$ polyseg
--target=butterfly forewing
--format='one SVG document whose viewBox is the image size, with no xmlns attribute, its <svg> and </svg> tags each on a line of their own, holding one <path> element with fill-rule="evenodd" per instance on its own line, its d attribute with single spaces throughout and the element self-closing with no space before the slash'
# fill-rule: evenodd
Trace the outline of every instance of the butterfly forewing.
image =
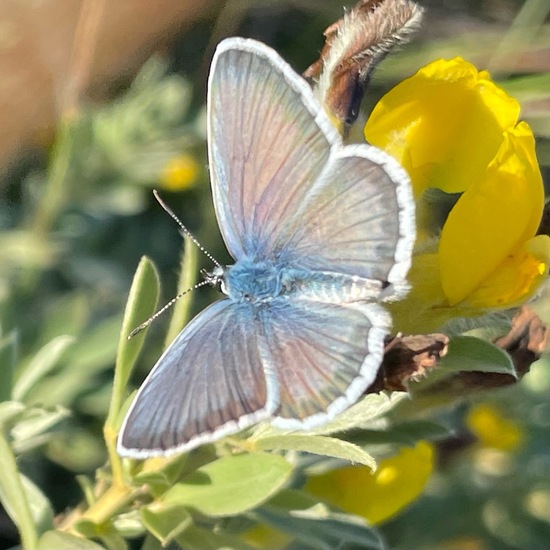
<svg viewBox="0 0 550 550">
<path fill-rule="evenodd" d="M 230 252 L 236 260 L 245 256 L 255 258 L 279 256 L 273 238 L 282 224 L 289 223 L 289 217 L 306 198 L 314 181 L 322 171 L 328 159 L 331 144 L 340 141 L 339 136 L 319 108 L 308 85 L 270 48 L 251 40 L 233 38 L 224 41 L 219 45 L 213 59 L 209 81 L 208 118 L 209 155 L 213 194 L 219 225 Z"/>
<path fill-rule="evenodd" d="M 271 401 L 277 393 L 265 378 L 257 340 L 262 331 L 260 322 L 249 304 L 236 304 L 228 300 L 222 300 L 212 305 L 192 320 L 178 336 L 157 363 L 142 386 L 128 413 L 119 438 L 119 451 L 126 456 L 145 457 L 183 451 L 244 428 L 270 416 L 276 405 Z"/>
</svg>

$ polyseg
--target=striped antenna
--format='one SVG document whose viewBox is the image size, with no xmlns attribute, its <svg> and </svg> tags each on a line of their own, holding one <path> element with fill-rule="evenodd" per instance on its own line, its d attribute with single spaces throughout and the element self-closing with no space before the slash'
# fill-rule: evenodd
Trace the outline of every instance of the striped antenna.
<svg viewBox="0 0 550 550">
<path fill-rule="evenodd" d="M 222 267 L 220 263 L 207 251 L 191 233 L 175 214 L 161 198 L 156 190 L 153 191 L 154 196 L 161 206 L 172 218 L 179 226 L 183 233 L 192 240 L 192 241 L 199 249 L 203 253 L 218 267 Z"/>
<path fill-rule="evenodd" d="M 130 332 L 127 338 L 129 340 L 137 334 L 146 328 L 163 313 L 175 304 L 175 302 L 190 292 L 208 284 L 215 285 L 219 277 L 215 275 L 216 269 L 213 274 L 203 273 L 205 279 L 192 287 L 180 293 L 161 308 L 148 319 Z M 168 206 L 160 197 L 157 191 L 153 189 L 153 193 L 156 199 L 161 206 L 179 226 L 183 233 L 214 263 L 217 268 L 222 269 L 221 265 L 199 242 Z"/>
<path fill-rule="evenodd" d="M 192 287 L 180 293 L 166 304 L 159 310 L 155 313 L 148 319 L 137 327 L 133 329 L 130 333 L 127 338 L 129 340 L 137 334 L 146 328 L 157 318 L 168 309 L 175 304 L 175 302 L 190 292 L 198 288 L 212 283 L 208 280 L 203 280 Z"/>
</svg>

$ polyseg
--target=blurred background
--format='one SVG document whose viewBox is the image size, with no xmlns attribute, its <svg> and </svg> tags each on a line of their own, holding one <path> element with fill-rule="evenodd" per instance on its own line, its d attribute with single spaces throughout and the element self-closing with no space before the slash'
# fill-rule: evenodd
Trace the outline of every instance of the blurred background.
<svg viewBox="0 0 550 550">
<path fill-rule="evenodd" d="M 228 261 L 215 221 L 210 199 L 205 140 L 205 84 L 213 48 L 224 37 L 234 35 L 256 38 L 276 48 L 300 73 L 316 59 L 324 41 L 322 31 L 342 16 L 342 0 L 202 0 L 120 0 L 116 2 L 69 0 L 2 0 L 0 10 L 0 395 L 7 400 L 12 379 L 16 381 L 13 397 L 29 405 L 47 408 L 13 434 L 20 468 L 52 501 L 56 514 L 78 504 L 83 497 L 75 475 L 92 474 L 106 459 L 101 431 L 108 405 L 122 312 L 136 266 L 143 255 L 151 257 L 161 273 L 163 303 L 176 294 L 182 243 L 177 227 L 152 198 L 154 187 L 207 249 L 223 263 Z M 473 397 L 465 404 L 433 412 L 453 427 L 455 435 L 439 443 L 438 466 L 423 496 L 397 517 L 380 526 L 392 549 L 550 550 L 550 365 L 543 357 L 518 386 Z M 376 72 L 364 104 L 365 114 L 390 87 L 433 59 L 460 55 L 491 74 L 522 106 L 522 116 L 536 132 L 539 161 L 547 186 L 550 162 L 550 3 L 546 0 L 424 0 L 425 22 L 411 43 L 382 63 Z M 166 319 L 153 325 L 135 381 L 138 385 L 161 352 Z M 0 549 L 17 544 L 17 533 L 6 513 L 0 513 Z M 214 296 L 206 288 L 193 295 L 193 311 L 200 309 Z M 539 313 L 550 322 L 550 312 L 542 302 Z M 213 267 L 201 256 L 197 269 Z"/>
</svg>

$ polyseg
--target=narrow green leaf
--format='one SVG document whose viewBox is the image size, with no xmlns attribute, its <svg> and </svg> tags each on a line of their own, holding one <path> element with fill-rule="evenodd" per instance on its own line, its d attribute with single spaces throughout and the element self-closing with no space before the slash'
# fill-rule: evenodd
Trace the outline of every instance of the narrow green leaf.
<svg viewBox="0 0 550 550">
<path fill-rule="evenodd" d="M 104 550 L 104 547 L 91 541 L 65 532 L 57 531 L 47 531 L 40 539 L 36 550 Z"/>
<path fill-rule="evenodd" d="M 17 357 L 18 339 L 16 330 L 11 332 L 11 333 L 0 340 L 0 403 L 6 401 L 10 400 L 12 393 L 13 379 L 16 361 Z"/>
<path fill-rule="evenodd" d="M 68 364 L 68 368 L 64 369 L 82 374 L 84 372 L 88 375 L 94 375 L 103 371 L 107 368 L 111 368 L 114 359 L 116 355 L 118 340 L 118 333 L 121 323 L 121 315 L 118 313 L 110 317 L 104 319 L 99 323 L 87 329 L 85 338 L 81 338 L 75 342 L 73 346 L 67 351 L 64 362 Z"/>
<path fill-rule="evenodd" d="M 481 339 L 470 336 L 459 336 L 451 339 L 449 343 L 448 352 L 440 361 L 439 367 L 446 370 L 455 372 L 466 371 L 488 372 L 492 373 L 507 374 L 518 378 L 510 356 L 501 349 L 489 342 Z"/>
<path fill-rule="evenodd" d="M 149 505 L 140 509 L 140 516 L 145 528 L 165 545 L 167 544 L 184 531 L 192 524 L 192 519 L 186 507 L 182 504 L 167 504 L 161 501 L 156 501 Z"/>
<path fill-rule="evenodd" d="M 26 550 L 35 550 L 37 543 L 37 533 L 34 521 L 23 483 L 16 464 L 15 458 L 9 445 L 2 432 L 0 432 L 0 500 L 8 514 L 17 526 L 20 532 L 23 546 Z"/>
<path fill-rule="evenodd" d="M 284 435 L 267 437 L 258 439 L 255 443 L 257 449 L 262 450 L 291 450 L 311 453 L 319 455 L 347 460 L 351 462 L 365 465 L 374 470 L 376 467 L 376 461 L 371 455 L 360 447 L 352 443 L 336 438 L 319 435 L 297 434 L 286 434 Z"/>
<path fill-rule="evenodd" d="M 31 408 L 26 411 L 24 416 L 12 429 L 11 434 L 14 439 L 14 444 L 18 445 L 22 442 L 45 432 L 70 414 L 69 410 L 62 408 L 58 408 L 53 411 L 49 411 L 39 408 Z"/>
<path fill-rule="evenodd" d="M 238 514 L 257 506 L 269 498 L 285 484 L 291 474 L 292 466 L 281 456 L 264 453 L 252 453 L 221 458 L 202 467 L 166 492 L 162 500 L 167 504 L 183 504 L 209 516 L 222 516 Z"/>
<path fill-rule="evenodd" d="M 193 287 L 197 283 L 198 265 L 198 247 L 193 243 L 189 237 L 185 236 L 183 243 L 183 251 L 180 266 L 180 275 L 178 283 L 178 294 L 183 292 Z M 167 347 L 174 339 L 186 324 L 189 319 L 190 308 L 192 300 L 192 293 L 188 293 L 177 301 L 174 306 L 169 327 L 165 339 L 165 347 Z"/>
<path fill-rule="evenodd" d="M 126 307 L 121 329 L 114 378 L 112 398 L 106 425 L 114 430 L 119 411 L 124 400 L 126 388 L 134 364 L 143 345 L 146 329 L 129 340 L 128 336 L 133 329 L 146 320 L 154 313 L 158 301 L 159 291 L 159 279 L 157 271 L 153 263 L 148 258 L 142 257 L 135 274 Z"/>
<path fill-rule="evenodd" d="M 10 425 L 18 416 L 22 415 L 26 408 L 25 404 L 15 401 L 5 401 L 0 403 L 0 429 Z"/>
<path fill-rule="evenodd" d="M 13 390 L 13 397 L 15 400 L 24 401 L 31 389 L 57 366 L 60 359 L 70 345 L 74 342 L 74 338 L 69 336 L 60 336 L 53 339 L 39 350 L 28 365 L 24 369 L 16 380 Z"/>
<path fill-rule="evenodd" d="M 29 479 L 25 475 L 20 475 L 21 479 L 26 495 L 34 522 L 35 527 L 38 533 L 44 533 L 49 530 L 53 529 L 54 512 L 50 502 L 41 490 Z"/>
</svg>

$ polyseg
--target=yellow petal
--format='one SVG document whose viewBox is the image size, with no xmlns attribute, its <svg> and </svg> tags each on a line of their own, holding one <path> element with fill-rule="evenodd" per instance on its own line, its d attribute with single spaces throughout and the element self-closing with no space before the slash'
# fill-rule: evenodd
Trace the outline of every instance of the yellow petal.
<svg viewBox="0 0 550 550">
<path fill-rule="evenodd" d="M 438 255 L 434 253 L 414 254 L 412 265 L 408 275 L 408 280 L 411 285 L 411 289 L 405 300 L 390 302 L 386 305 L 391 312 L 394 331 L 412 334 L 427 334 L 434 331 L 444 323 L 458 314 L 449 308 L 443 308 L 446 304 L 446 298 L 441 286 Z"/>
<path fill-rule="evenodd" d="M 440 60 L 427 65 L 412 77 L 400 83 L 381 99 L 374 109 L 365 127 L 365 136 L 368 141 L 392 154 L 403 165 L 410 175 L 417 197 L 428 187 L 436 187 L 450 193 L 461 192 L 480 178 L 501 144 L 503 131 L 515 125 L 519 115 L 519 104 L 491 81 L 487 72 L 480 72 L 471 64 L 459 58 L 449 60 Z"/>
<path fill-rule="evenodd" d="M 489 166 L 483 178 L 466 190 L 450 213 L 442 231 L 439 248 L 441 284 L 450 304 L 454 305 L 465 299 L 496 271 L 506 259 L 521 248 L 525 240 L 533 236 L 541 218 L 544 199 L 542 181 L 535 154 L 533 136 L 527 124 L 521 123 L 514 129 L 505 133 L 503 143 L 496 156 Z"/>
<path fill-rule="evenodd" d="M 326 474 L 309 478 L 306 487 L 310 492 L 347 512 L 362 516 L 375 525 L 393 516 L 420 495 L 432 471 L 434 458 L 433 446 L 425 441 L 421 441 L 413 448 L 404 448 L 396 456 L 382 460 L 374 475 L 369 468 L 364 466 L 351 466 L 331 471 Z"/>
<path fill-rule="evenodd" d="M 529 240 L 517 251 L 507 257 L 494 273 L 475 290 L 467 299 L 468 306 L 475 308 L 483 308 L 512 307 L 523 303 L 534 295 L 541 285 L 543 281 L 547 279 L 550 262 L 550 237 L 542 234 Z"/>
</svg>

